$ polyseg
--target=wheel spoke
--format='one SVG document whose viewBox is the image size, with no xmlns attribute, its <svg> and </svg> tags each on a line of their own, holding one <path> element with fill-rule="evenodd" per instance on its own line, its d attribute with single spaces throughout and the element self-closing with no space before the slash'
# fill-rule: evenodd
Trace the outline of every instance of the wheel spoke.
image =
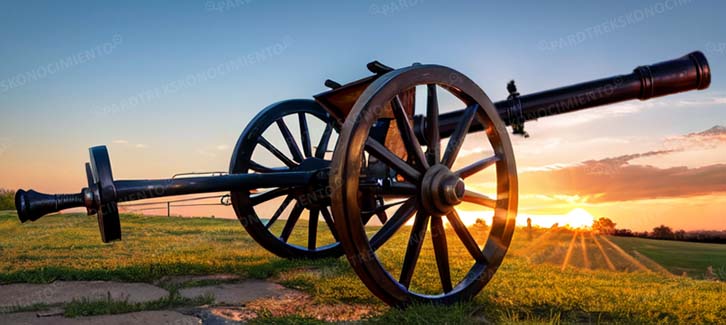
<svg viewBox="0 0 726 325">
<path fill-rule="evenodd" d="M 275 188 L 277 189 L 270 190 L 250 197 L 250 202 L 253 207 L 259 204 L 270 200 L 289 193 L 290 189 L 288 188 Z"/>
<path fill-rule="evenodd" d="M 329 212 L 327 206 L 320 210 L 322 214 L 324 219 L 330 230 L 336 242 L 339 241 L 338 235 L 334 223 L 332 216 Z"/>
<path fill-rule="evenodd" d="M 419 167 L 419 170 L 423 171 L 429 168 L 428 164 L 425 157 L 420 144 L 414 132 L 399 96 L 397 94 L 391 102 L 392 109 L 394 114 L 400 135 L 409 157 L 413 160 L 414 164 Z"/>
<path fill-rule="evenodd" d="M 315 152 L 315 157 L 323 159 L 327 149 L 332 132 L 332 126 L 329 122 L 325 128 Z"/>
<path fill-rule="evenodd" d="M 417 200 L 414 198 L 410 198 L 403 203 L 403 204 L 383 226 L 377 233 L 373 235 L 369 241 L 373 250 L 377 250 L 381 246 L 397 232 L 409 219 L 416 210 Z"/>
<path fill-rule="evenodd" d="M 421 211 L 419 211 L 416 216 L 414 222 L 410 235 L 400 275 L 399 282 L 408 289 L 418 260 L 425 236 L 429 219 L 429 215 Z"/>
<path fill-rule="evenodd" d="M 261 173 L 282 172 L 289 171 L 289 169 L 288 168 L 280 167 L 270 167 L 264 166 L 258 163 L 253 161 L 249 161 L 249 169 L 253 170 L 253 171 Z"/>
<path fill-rule="evenodd" d="M 440 158 L 440 145 L 439 122 L 439 109 L 436 85 L 434 84 L 427 84 L 427 107 L 426 124 L 425 128 L 426 132 L 427 148 L 427 157 L 430 164 L 434 164 L 438 162 Z"/>
<path fill-rule="evenodd" d="M 306 117 L 304 112 L 299 112 L 298 115 L 299 119 L 299 123 L 301 135 L 301 139 L 303 147 L 303 151 L 306 158 L 312 157 L 311 141 Z"/>
<path fill-rule="evenodd" d="M 446 149 L 444 155 L 442 162 L 445 165 L 449 168 L 451 168 L 463 144 L 465 138 L 479 106 L 477 104 L 468 107 L 464 110 L 457 126 L 450 138 Z"/>
<path fill-rule="evenodd" d="M 447 214 L 447 218 L 452 227 L 466 248 L 474 259 L 478 262 L 483 263 L 487 263 L 486 257 L 483 255 L 482 251 L 466 227 L 461 220 L 456 210 L 453 210 Z"/>
<path fill-rule="evenodd" d="M 430 224 L 434 251 L 440 278 L 443 290 L 446 294 L 452 290 L 452 286 L 449 262 L 448 249 L 445 230 L 441 216 L 436 216 L 431 218 L 431 222 Z"/>
<path fill-rule="evenodd" d="M 304 159 L 296 142 L 291 132 L 285 123 L 283 118 L 279 118 L 276 122 L 281 133 L 292 155 L 294 160 L 299 163 Z"/>
<path fill-rule="evenodd" d="M 473 191 L 469 190 L 465 190 L 465 195 L 464 193 L 463 201 L 473 203 L 484 206 L 492 208 L 496 208 L 497 200 L 491 198 L 483 194 Z"/>
<path fill-rule="evenodd" d="M 456 171 L 456 175 L 464 179 L 485 169 L 491 166 L 500 160 L 498 156 L 494 156 L 488 157 L 477 161 Z"/>
<path fill-rule="evenodd" d="M 288 195 L 280 206 L 269 220 L 265 226 L 265 227 L 269 229 L 272 225 L 280 216 L 294 198 L 290 195 Z"/>
<path fill-rule="evenodd" d="M 314 250 L 317 246 L 316 242 L 317 236 L 317 228 L 318 224 L 319 210 L 315 209 L 310 210 L 309 222 L 308 227 L 308 250 Z"/>
<path fill-rule="evenodd" d="M 258 139 L 258 143 L 264 147 L 288 167 L 295 167 L 298 165 L 290 159 L 278 149 L 273 145 L 265 138 L 261 135 Z"/>
<path fill-rule="evenodd" d="M 400 158 L 379 142 L 369 137 L 366 141 L 366 150 L 372 155 L 385 163 L 405 178 L 413 182 L 417 181 L 421 175 L 419 171 Z"/>
<path fill-rule="evenodd" d="M 302 213 L 304 208 L 301 204 L 297 203 L 294 207 L 292 211 L 285 224 L 280 237 L 284 242 L 287 242 L 294 228 Z"/>
</svg>

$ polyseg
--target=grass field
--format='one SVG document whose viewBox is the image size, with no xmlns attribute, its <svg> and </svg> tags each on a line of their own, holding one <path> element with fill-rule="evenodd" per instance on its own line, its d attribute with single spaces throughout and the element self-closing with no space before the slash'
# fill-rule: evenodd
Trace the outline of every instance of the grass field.
<svg viewBox="0 0 726 325">
<path fill-rule="evenodd" d="M 711 266 L 716 276 L 721 278 L 721 280 L 726 280 L 726 245 L 720 244 L 698 243 L 683 242 L 627 237 L 611 237 L 610 239 L 625 250 L 629 252 L 634 251 L 644 255 L 663 266 L 671 272 L 678 275 L 683 274 L 685 271 L 689 277 L 700 278 L 704 278 L 707 267 Z"/>
<path fill-rule="evenodd" d="M 320 304 L 364 304 L 380 311 L 369 319 L 375 323 L 423 323 L 514 322 L 518 321 L 552 323 L 593 322 L 637 322 L 718 323 L 726 319 L 726 283 L 670 276 L 632 266 L 629 260 L 600 238 L 584 232 L 537 230 L 529 241 L 525 231 L 516 231 L 510 252 L 492 281 L 473 302 L 450 307 L 418 306 L 404 310 L 389 309 L 370 293 L 358 279 L 344 258 L 318 261 L 290 261 L 277 258 L 260 247 L 247 235 L 237 220 L 150 217 L 134 215 L 122 215 L 123 241 L 106 244 L 101 243 L 95 218 L 79 215 L 59 215 L 46 217 L 34 223 L 20 225 L 14 213 L 0 211 L 0 282 L 50 282 L 56 280 L 110 280 L 151 282 L 167 275 L 226 273 L 238 274 L 247 278 L 271 279 L 286 286 L 307 292 Z M 416 270 L 424 291 L 430 279 L 437 279 L 436 266 L 424 264 Z M 610 238 L 626 251 L 636 250 L 670 269 L 671 265 L 641 246 L 629 246 L 616 238 Z M 700 248 L 686 249 L 665 252 L 665 259 L 673 255 L 698 253 Z M 394 239 L 386 250 L 402 252 L 405 248 Z M 268 319 L 264 321 L 297 321 L 306 319 L 293 315 L 282 319 Z M 293 232 L 294 240 L 304 240 L 305 232 Z M 608 256 L 614 270 L 609 267 L 604 256 Z M 463 272 L 454 266 L 452 273 Z M 388 263 L 400 263 L 394 257 Z M 452 258 L 458 254 L 453 247 Z M 658 252 L 657 245 L 650 249 Z"/>
</svg>

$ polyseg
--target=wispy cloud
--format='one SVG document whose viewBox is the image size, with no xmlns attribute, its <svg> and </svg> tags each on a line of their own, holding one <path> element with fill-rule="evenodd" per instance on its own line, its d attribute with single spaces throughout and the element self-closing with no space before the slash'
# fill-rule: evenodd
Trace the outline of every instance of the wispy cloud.
<svg viewBox="0 0 726 325">
<path fill-rule="evenodd" d="M 113 141 L 112 139 L 112 144 L 120 145 L 122 146 L 131 147 L 139 149 L 143 149 L 148 148 L 148 145 L 140 143 L 132 143 L 129 141 L 125 139 L 114 139 Z"/>
<path fill-rule="evenodd" d="M 666 144 L 673 147 L 686 148 L 684 147 L 714 148 L 722 145 L 726 145 L 726 127 L 718 125 L 704 131 L 691 133 L 681 136 L 670 137 L 666 139 Z"/>
<path fill-rule="evenodd" d="M 200 155 L 207 157 L 213 158 L 217 156 L 217 154 L 213 152 L 211 152 L 205 149 L 197 149 L 197 153 Z"/>
<path fill-rule="evenodd" d="M 700 106 L 711 106 L 726 105 L 726 96 L 722 95 L 708 95 L 699 97 L 699 99 L 686 99 L 676 100 L 663 98 L 647 101 L 631 101 L 615 104 L 605 107 L 594 109 L 585 110 L 570 114 L 566 114 L 562 116 L 548 118 L 548 123 L 554 127 L 561 127 L 565 128 L 597 121 L 610 118 L 615 118 L 640 113 L 655 108 L 677 107 L 682 108 L 686 108 Z"/>
</svg>

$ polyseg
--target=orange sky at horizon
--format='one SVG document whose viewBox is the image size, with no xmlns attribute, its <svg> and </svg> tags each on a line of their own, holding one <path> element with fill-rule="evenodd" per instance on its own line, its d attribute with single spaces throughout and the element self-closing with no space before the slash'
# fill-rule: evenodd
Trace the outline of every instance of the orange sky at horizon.
<svg viewBox="0 0 726 325">
<path fill-rule="evenodd" d="M 530 215 L 537 225 L 539 220 L 551 220 L 555 215 L 565 219 L 573 210 L 582 209 L 596 218 L 605 217 L 612 219 L 621 228 L 642 231 L 664 224 L 676 229 L 695 230 L 726 230 L 726 217 L 722 212 L 726 199 L 726 128 L 715 128 L 703 133 L 710 125 L 678 134 L 655 136 L 632 134 L 619 134 L 611 130 L 601 131 L 600 135 L 590 136 L 587 131 L 595 121 L 616 124 L 619 120 L 631 118 L 649 107 L 641 102 L 546 118 L 527 125 L 531 138 L 512 137 L 519 176 L 519 225 Z M 85 185 L 83 162 L 87 161 L 87 149 L 78 144 L 62 144 L 47 142 L 20 147 L 6 147 L 0 163 L 0 187 L 32 189 L 47 193 L 76 192 Z M 226 171 L 233 144 L 233 138 L 226 143 L 193 147 L 178 142 L 166 147 L 134 143 L 121 139 L 110 139 L 108 143 L 115 179 L 167 178 L 177 172 L 206 171 Z M 234 218 L 232 207 L 174 207 L 172 214 Z M 458 166 L 491 154 L 477 143 L 482 137 L 476 135 L 466 138 Z M 475 179 L 473 187 L 484 193 L 493 193 L 493 169 Z M 144 213 L 166 215 L 164 208 Z M 34 159 L 38 152 L 43 152 L 45 159 Z M 462 207 L 467 215 L 476 216 L 466 207 Z M 641 108 L 635 110 L 622 108 L 630 105 Z"/>
</svg>

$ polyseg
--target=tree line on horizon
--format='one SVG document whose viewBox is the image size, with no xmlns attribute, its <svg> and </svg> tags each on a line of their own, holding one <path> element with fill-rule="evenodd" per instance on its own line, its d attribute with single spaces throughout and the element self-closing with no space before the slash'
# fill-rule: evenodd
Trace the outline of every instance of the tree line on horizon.
<svg viewBox="0 0 726 325">
<path fill-rule="evenodd" d="M 674 230 L 670 227 L 665 225 L 661 225 L 653 228 L 652 231 L 633 231 L 629 229 L 625 229 L 617 228 L 615 223 L 610 219 L 602 217 L 593 222 L 592 229 L 602 234 L 625 237 L 634 237 L 663 240 L 671 240 L 692 242 L 713 243 L 726 244 L 726 230 L 700 230 L 696 231 Z M 15 210 L 15 206 L 14 199 L 15 191 L 7 189 L 0 188 L 0 210 Z M 477 219 L 476 226 L 487 228 L 486 223 L 481 219 Z"/>
<path fill-rule="evenodd" d="M 15 206 L 14 199 L 15 192 L 11 190 L 7 189 L 4 189 L 0 188 L 0 210 L 15 210 Z"/>
<path fill-rule="evenodd" d="M 634 237 L 663 240 L 669 240 L 693 242 L 726 244 L 726 230 L 708 230 L 686 231 L 682 229 L 678 230 L 674 230 L 670 227 L 665 225 L 661 225 L 653 228 L 652 231 L 633 231 L 629 229 L 622 229 L 616 228 L 616 224 L 608 218 L 600 218 L 593 222 L 592 229 L 602 234 L 625 237 Z"/>
</svg>

